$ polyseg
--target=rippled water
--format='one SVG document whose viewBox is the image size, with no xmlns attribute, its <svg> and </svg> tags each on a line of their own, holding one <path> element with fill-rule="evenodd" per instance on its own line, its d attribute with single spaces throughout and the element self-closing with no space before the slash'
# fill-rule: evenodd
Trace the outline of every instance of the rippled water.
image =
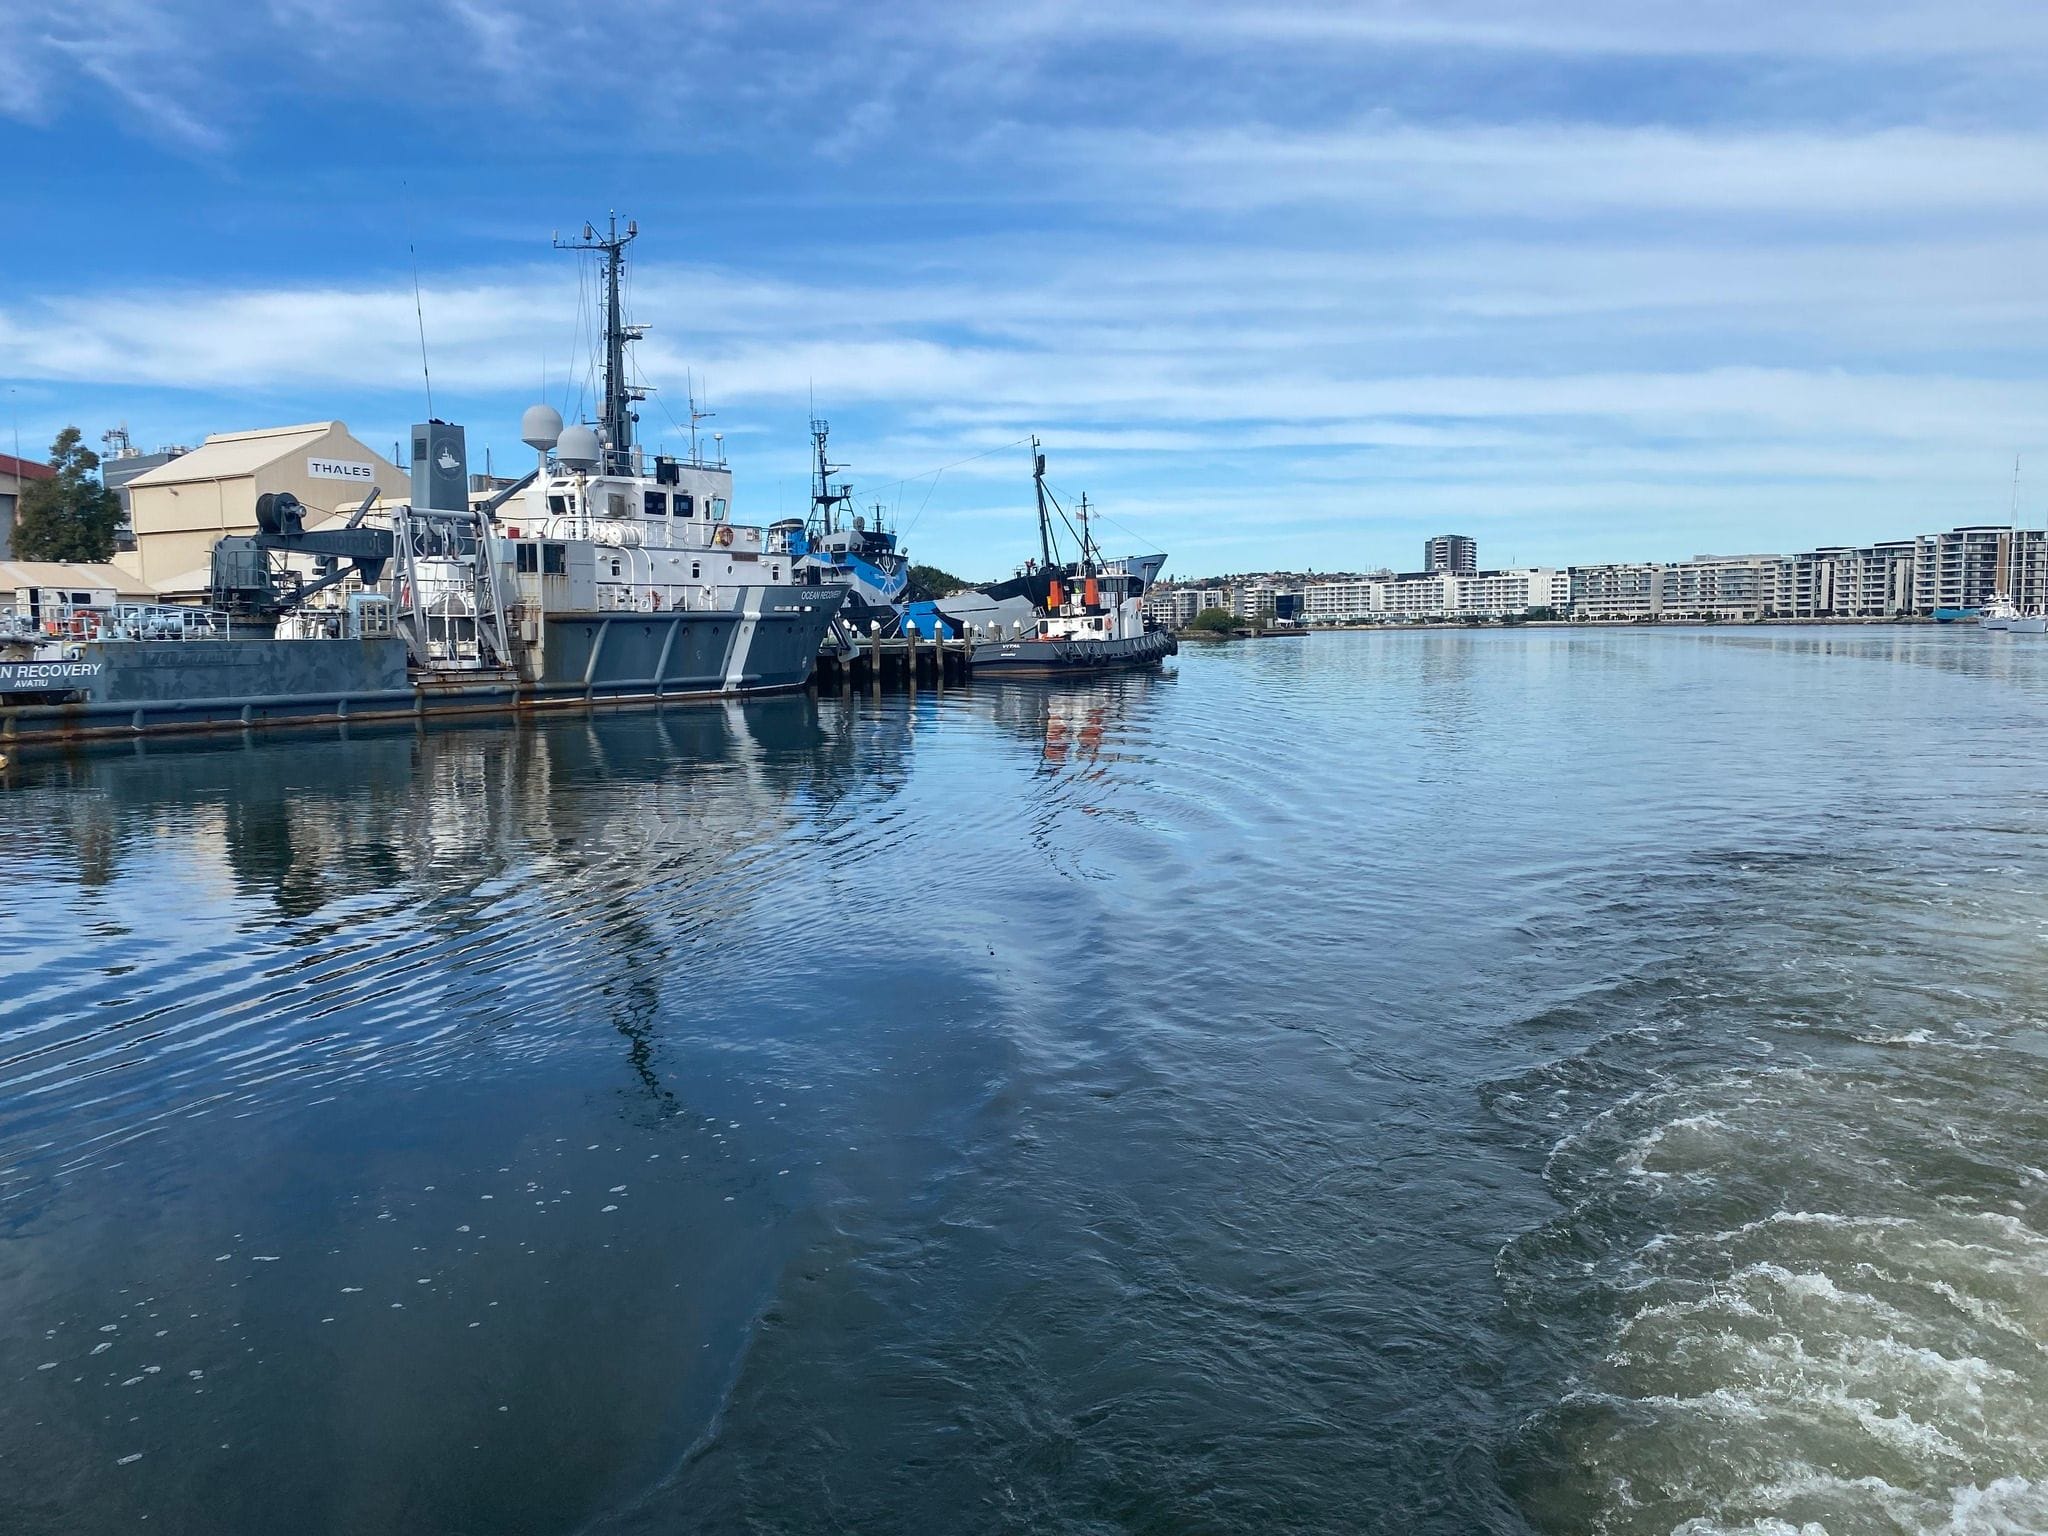
<svg viewBox="0 0 2048 1536">
<path fill-rule="evenodd" d="M 1967 631 L 1672 631 L 1343 635 L 1185 652 L 1167 675 L 1102 684 L 800 699 L 459 729 L 167 745 L 18 761 L 0 794 L 0 1530 L 891 1531 L 1974 1532 L 2048 1529 L 2048 945 L 2048 645 Z"/>
</svg>

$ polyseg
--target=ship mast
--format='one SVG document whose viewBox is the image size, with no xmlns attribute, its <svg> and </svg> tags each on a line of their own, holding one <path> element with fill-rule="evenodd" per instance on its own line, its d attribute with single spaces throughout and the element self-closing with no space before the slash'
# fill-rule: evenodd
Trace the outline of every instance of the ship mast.
<svg viewBox="0 0 2048 1536">
<path fill-rule="evenodd" d="M 608 449 L 623 465 L 630 464 L 635 416 L 631 406 L 646 397 L 647 391 L 626 382 L 625 347 L 643 336 L 646 327 L 622 322 L 623 251 L 637 235 L 637 221 L 630 219 L 622 235 L 614 212 L 609 215 L 606 233 L 600 235 L 589 222 L 584 225 L 580 239 L 568 242 L 554 240 L 556 249 L 602 251 L 606 259 L 606 305 L 604 395 L 600 426 Z"/>
<path fill-rule="evenodd" d="M 835 492 L 829 481 L 830 473 L 847 469 L 847 465 L 829 463 L 827 453 L 829 423 L 814 416 L 809 422 L 816 456 L 812 501 L 820 535 L 834 532 L 834 510 L 839 504 L 851 500 L 850 484 L 844 484 Z"/>
<path fill-rule="evenodd" d="M 1051 534 L 1044 481 L 1046 463 L 1044 454 L 1040 450 L 1040 439 L 1034 434 L 1030 441 L 1034 457 L 1034 488 L 1041 541 L 1042 564 L 1046 569 L 1054 565 Z"/>
</svg>

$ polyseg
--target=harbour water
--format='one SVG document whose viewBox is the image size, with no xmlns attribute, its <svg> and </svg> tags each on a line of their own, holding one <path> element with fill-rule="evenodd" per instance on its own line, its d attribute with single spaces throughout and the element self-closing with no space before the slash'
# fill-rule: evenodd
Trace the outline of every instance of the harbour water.
<svg viewBox="0 0 2048 1536">
<path fill-rule="evenodd" d="M 719 1531 L 1978 1533 L 2048 1529 L 2048 645 L 1933 628 L 1376 633 L 1188 650 L 1161 676 L 692 707 L 463 728 L 158 743 L 17 761 L 0 798 L 0 1528 L 10 1532 Z"/>
</svg>

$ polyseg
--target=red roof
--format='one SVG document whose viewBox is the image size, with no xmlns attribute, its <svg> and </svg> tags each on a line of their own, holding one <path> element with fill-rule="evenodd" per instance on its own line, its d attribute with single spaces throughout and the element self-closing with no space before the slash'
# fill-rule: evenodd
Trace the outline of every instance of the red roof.
<svg viewBox="0 0 2048 1536">
<path fill-rule="evenodd" d="M 0 474 L 17 479 L 46 480 L 55 478 L 56 472 L 45 463 L 18 458 L 10 454 L 0 452 Z"/>
</svg>

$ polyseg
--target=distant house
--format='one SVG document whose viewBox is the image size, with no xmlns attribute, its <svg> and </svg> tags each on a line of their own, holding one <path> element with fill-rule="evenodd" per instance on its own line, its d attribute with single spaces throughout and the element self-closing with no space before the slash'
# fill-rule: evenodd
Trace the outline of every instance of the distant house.
<svg viewBox="0 0 2048 1536">
<path fill-rule="evenodd" d="M 119 562 L 166 596 L 197 597 L 210 591 L 212 546 L 224 535 L 257 532 L 256 501 L 264 493 L 290 492 L 307 507 L 309 528 L 358 507 L 373 491 L 389 502 L 406 498 L 411 477 L 350 434 L 343 422 L 331 421 L 209 436 L 198 448 L 127 480 L 126 489 L 136 548 L 117 555 Z"/>
<path fill-rule="evenodd" d="M 0 559 L 10 558 L 12 554 L 12 539 L 20 494 L 28 482 L 55 479 L 55 472 L 47 464 L 19 458 L 10 454 L 0 453 Z"/>
</svg>

